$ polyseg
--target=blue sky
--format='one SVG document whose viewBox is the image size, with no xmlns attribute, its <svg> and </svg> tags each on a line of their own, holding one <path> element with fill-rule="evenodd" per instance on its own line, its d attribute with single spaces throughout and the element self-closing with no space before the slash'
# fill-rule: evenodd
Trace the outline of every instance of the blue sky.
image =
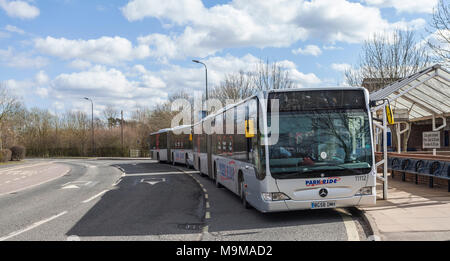
<svg viewBox="0 0 450 261">
<path fill-rule="evenodd" d="M 127 112 L 138 106 L 150 106 L 164 101 L 171 92 L 203 90 L 204 82 L 203 67 L 191 62 L 192 59 L 201 59 L 208 65 L 210 72 L 210 85 L 218 84 L 226 74 L 244 70 L 251 70 L 259 59 L 277 61 L 288 72 L 299 87 L 330 86 L 342 85 L 344 80 L 342 70 L 356 63 L 362 43 L 371 33 L 409 27 L 417 31 L 417 37 L 427 37 L 424 29 L 430 18 L 433 6 L 438 0 L 364 0 L 360 1 L 338 0 L 318 0 L 314 1 L 292 0 L 240 0 L 226 1 L 172 0 L 0 0 L 0 81 L 24 101 L 27 107 L 39 107 L 59 112 L 69 110 L 89 111 L 90 105 L 80 98 L 87 96 L 92 97 L 96 104 L 95 113 L 99 116 L 106 105 L 112 105 Z"/>
</svg>

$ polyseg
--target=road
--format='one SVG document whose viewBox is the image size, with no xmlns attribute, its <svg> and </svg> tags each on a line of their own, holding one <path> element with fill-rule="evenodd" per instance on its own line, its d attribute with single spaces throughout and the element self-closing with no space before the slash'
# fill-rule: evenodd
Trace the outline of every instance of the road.
<svg viewBox="0 0 450 261">
<path fill-rule="evenodd" d="M 253 209 L 242 208 L 239 198 L 226 189 L 217 189 L 211 181 L 192 170 L 149 161 L 135 160 L 52 160 L 54 164 L 71 168 L 66 174 L 37 185 L 11 193 L 0 195 L 0 241 L 7 240 L 21 241 L 28 240 L 38 241 L 93 240 L 122 240 L 126 241 L 139 240 L 231 241 L 238 240 L 258 241 L 275 240 L 367 240 L 359 219 L 351 215 L 344 209 L 338 209 L 262 214 Z"/>
</svg>

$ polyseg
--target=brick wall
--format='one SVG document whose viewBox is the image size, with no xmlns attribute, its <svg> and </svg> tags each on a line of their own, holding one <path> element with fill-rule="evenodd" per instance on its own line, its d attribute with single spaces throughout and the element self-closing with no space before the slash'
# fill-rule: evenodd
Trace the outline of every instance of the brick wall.
<svg viewBox="0 0 450 261">
<path fill-rule="evenodd" d="M 423 132 L 425 132 L 432 131 L 432 127 L 431 124 L 421 125 L 415 124 L 413 123 L 411 127 L 411 131 L 410 136 L 408 142 L 408 148 L 411 149 L 413 148 L 419 151 L 426 150 L 432 151 L 432 149 L 423 149 L 422 146 Z M 444 146 L 445 134 L 446 129 L 440 131 L 441 139 L 441 148 L 436 150 L 449 150 L 450 146 Z M 441 124 L 436 124 L 439 125 Z"/>
</svg>

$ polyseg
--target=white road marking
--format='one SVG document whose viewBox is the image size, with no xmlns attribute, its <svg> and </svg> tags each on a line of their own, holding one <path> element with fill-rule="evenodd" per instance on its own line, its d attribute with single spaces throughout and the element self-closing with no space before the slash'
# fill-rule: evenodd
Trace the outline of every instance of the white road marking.
<svg viewBox="0 0 450 261">
<path fill-rule="evenodd" d="M 160 179 L 141 179 L 141 181 L 139 182 L 143 183 L 147 183 L 153 186 L 154 185 L 162 182 L 166 182 L 166 179 L 164 178 Z"/>
<path fill-rule="evenodd" d="M 61 188 L 62 189 L 79 189 L 79 187 L 75 185 L 68 185 Z"/>
<path fill-rule="evenodd" d="M 176 172 L 161 172 L 157 173 L 146 173 L 130 174 L 126 174 L 126 176 L 146 176 L 163 175 L 171 175 L 176 174 L 181 175 L 184 173 Z"/>
<path fill-rule="evenodd" d="M 2 237 L 1 236 L 0 241 L 4 241 L 21 234 L 33 229 L 37 227 L 53 220 L 59 217 L 68 213 L 68 211 L 64 211 L 64 212 L 58 214 L 51 217 L 37 222 L 23 229 L 11 233 L 4 237 Z"/>
<path fill-rule="evenodd" d="M 208 233 L 209 227 L 210 226 L 207 226 L 203 227 L 203 233 Z"/>
<path fill-rule="evenodd" d="M 118 185 L 123 179 L 121 178 L 118 180 L 112 185 L 113 187 Z"/>
<path fill-rule="evenodd" d="M 343 219 L 347 234 L 348 240 L 349 241 L 360 241 L 358 230 L 357 231 L 356 225 L 351 216 L 347 215 L 348 214 L 341 212 L 343 211 L 338 211 L 342 218 Z"/>
<path fill-rule="evenodd" d="M 109 191 L 110 190 L 105 190 L 88 199 L 82 202 L 83 203 L 87 203 L 93 200 L 98 197 L 103 195 L 105 193 Z"/>
</svg>

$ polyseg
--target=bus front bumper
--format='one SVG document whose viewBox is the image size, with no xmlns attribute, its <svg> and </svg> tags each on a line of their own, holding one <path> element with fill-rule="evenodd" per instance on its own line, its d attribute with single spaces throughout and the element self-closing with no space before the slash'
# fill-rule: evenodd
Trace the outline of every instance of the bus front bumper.
<svg viewBox="0 0 450 261">
<path fill-rule="evenodd" d="M 272 202 L 262 200 L 258 206 L 254 206 L 255 208 L 264 213 L 269 212 L 278 212 L 298 210 L 315 209 L 319 209 L 313 207 L 313 203 L 322 202 L 331 202 L 331 208 L 347 207 L 368 205 L 372 205 L 376 204 L 376 195 L 365 195 L 363 196 L 357 196 L 335 199 L 317 200 L 295 201 L 297 200 L 274 201 L 270 201 Z"/>
</svg>

